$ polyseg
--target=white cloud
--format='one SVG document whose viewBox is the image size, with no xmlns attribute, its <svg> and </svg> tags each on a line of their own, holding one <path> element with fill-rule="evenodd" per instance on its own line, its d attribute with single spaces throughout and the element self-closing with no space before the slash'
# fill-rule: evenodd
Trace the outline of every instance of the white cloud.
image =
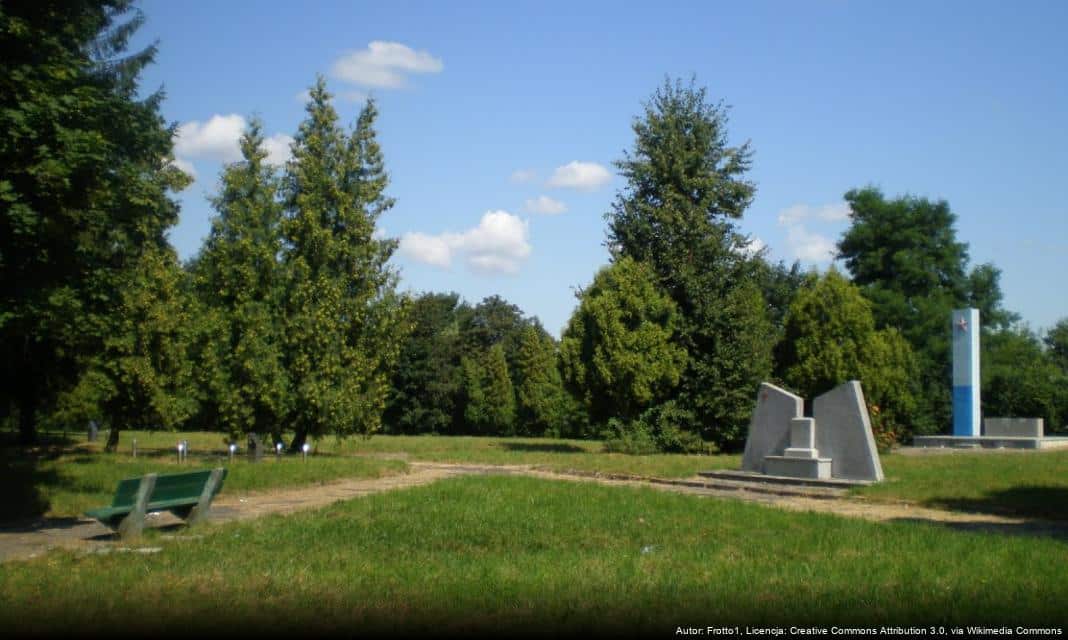
<svg viewBox="0 0 1068 640">
<path fill-rule="evenodd" d="M 197 173 L 193 164 L 186 160 L 179 158 L 175 158 L 172 162 L 173 165 L 184 172 L 188 174 L 195 180 L 197 177 Z"/>
<path fill-rule="evenodd" d="M 239 140 L 247 125 L 246 119 L 238 114 L 220 115 L 214 115 L 205 122 L 191 121 L 182 124 L 178 127 L 175 138 L 175 165 L 181 167 L 192 166 L 188 158 L 201 158 L 226 163 L 236 162 L 242 159 Z M 267 153 L 266 163 L 281 166 L 291 157 L 290 148 L 294 138 L 284 134 L 276 134 L 264 139 L 263 145 Z"/>
<path fill-rule="evenodd" d="M 568 210 L 567 205 L 564 203 L 544 195 L 542 195 L 534 199 L 526 199 L 525 204 L 526 210 L 536 213 L 546 215 L 556 215 L 564 213 Z"/>
<path fill-rule="evenodd" d="M 509 179 L 512 183 L 524 183 L 531 182 L 537 178 L 537 173 L 531 169 L 519 169 L 512 173 Z"/>
<path fill-rule="evenodd" d="M 295 94 L 294 99 L 302 105 L 306 105 L 310 100 L 310 90 L 304 89 Z"/>
<path fill-rule="evenodd" d="M 450 267 L 452 258 L 451 249 L 448 243 L 441 237 L 416 232 L 412 233 L 405 233 L 400 240 L 398 250 L 403 255 L 415 261 L 444 268 Z"/>
<path fill-rule="evenodd" d="M 412 260 L 443 268 L 450 268 L 454 255 L 463 254 L 470 269 L 480 272 L 513 274 L 518 272 L 521 264 L 530 254 L 532 249 L 528 239 L 528 223 L 506 211 L 486 211 L 477 226 L 461 233 L 446 232 L 436 236 L 417 232 L 405 233 L 400 240 L 399 252 Z"/>
<path fill-rule="evenodd" d="M 207 158 L 224 162 L 234 162 L 241 158 L 238 141 L 246 125 L 244 117 L 237 114 L 215 115 L 203 123 L 194 120 L 184 123 L 178 127 L 175 140 L 175 152 L 176 156 Z"/>
<path fill-rule="evenodd" d="M 611 179 L 611 175 L 606 168 L 599 164 L 591 162 L 573 161 L 555 169 L 547 184 L 551 187 L 570 188 L 590 191 L 598 189 L 608 183 Z"/>
<path fill-rule="evenodd" d="M 788 228 L 787 242 L 795 257 L 803 262 L 822 263 L 828 263 L 833 260 L 836 254 L 836 247 L 834 242 L 821 234 L 810 232 L 800 224 L 794 224 Z"/>
<path fill-rule="evenodd" d="M 777 219 L 779 225 L 787 228 L 787 244 L 794 257 L 804 262 L 822 264 L 831 262 L 837 254 L 836 242 L 826 236 L 809 230 L 806 226 L 806 222 L 823 223 L 839 223 L 848 220 L 851 209 L 846 201 L 818 206 L 811 206 L 804 204 L 795 204 L 780 211 Z"/>
<path fill-rule="evenodd" d="M 291 150 L 291 146 L 294 141 L 293 137 L 283 134 L 274 134 L 276 135 L 264 139 L 263 147 L 267 152 L 266 162 L 273 165 L 280 166 L 284 165 L 292 157 Z"/>
<path fill-rule="evenodd" d="M 780 225 L 788 225 L 809 220 L 817 220 L 827 222 L 835 222 L 847 220 L 851 211 L 847 202 L 831 204 L 815 207 L 803 204 L 795 204 L 779 212 L 778 221 Z"/>
<path fill-rule="evenodd" d="M 444 67 L 443 62 L 426 51 L 416 51 L 403 44 L 394 42 L 372 41 L 366 49 L 348 53 L 335 62 L 331 72 L 337 78 L 357 85 L 388 88 L 397 88 L 405 86 L 407 73 L 437 73 L 442 71 Z"/>
</svg>

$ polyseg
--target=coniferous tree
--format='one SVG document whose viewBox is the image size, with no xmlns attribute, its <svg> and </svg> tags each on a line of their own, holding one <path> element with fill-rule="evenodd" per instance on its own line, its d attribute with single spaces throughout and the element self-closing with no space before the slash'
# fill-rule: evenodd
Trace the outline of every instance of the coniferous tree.
<svg viewBox="0 0 1068 640">
<path fill-rule="evenodd" d="M 873 419 L 878 415 L 877 427 L 885 445 L 907 437 L 915 420 L 916 396 L 919 391 L 915 360 L 908 344 L 895 328 L 876 330 L 871 304 L 856 287 L 834 268 L 799 293 L 789 308 L 785 321 L 784 337 L 777 347 L 777 358 L 784 370 L 784 380 L 789 387 L 805 398 L 813 398 L 848 380 L 856 379 L 861 382 L 866 401 L 873 407 Z"/>
<path fill-rule="evenodd" d="M 675 341 L 688 355 L 673 413 L 692 416 L 686 426 L 726 448 L 742 446 L 754 391 L 770 372 L 773 334 L 754 261 L 745 254 L 745 241 L 731 222 L 741 216 L 752 200 L 756 187 L 745 179 L 752 153 L 748 143 L 735 147 L 728 146 L 726 107 L 708 102 L 705 89 L 666 80 L 633 124 L 635 139 L 633 150 L 616 164 L 627 183 L 608 213 L 608 246 L 615 261 L 625 256 L 651 265 L 659 286 L 677 305 L 681 319 Z"/>
<path fill-rule="evenodd" d="M 279 257 L 281 249 L 281 208 L 277 199 L 280 183 L 273 168 L 266 161 L 261 122 L 253 120 L 240 141 L 243 159 L 223 169 L 221 192 L 212 200 L 218 215 L 213 221 L 211 233 L 195 263 L 194 276 L 196 289 L 202 302 L 202 326 L 206 330 L 200 357 L 206 360 L 198 370 L 201 388 L 207 391 L 203 404 L 211 406 L 205 413 L 217 419 L 219 426 L 233 435 L 251 432 L 272 433 L 278 442 L 289 406 L 289 381 L 284 365 L 284 329 L 279 311 L 281 307 L 282 273 Z"/>
<path fill-rule="evenodd" d="M 295 434 L 291 447 L 299 448 L 308 436 L 354 433 L 371 434 L 379 428 L 390 377 L 406 326 L 403 300 L 395 293 L 396 275 L 386 264 L 397 242 L 374 237 L 376 219 L 393 205 L 384 194 L 388 181 L 373 127 L 377 111 L 370 100 L 364 107 L 350 136 L 344 134 L 321 76 L 310 92 L 306 119 L 300 126 L 284 181 L 283 255 L 286 272 L 286 362 L 294 399 L 290 415 Z"/>
<path fill-rule="evenodd" d="M 624 256 L 598 273 L 589 287 L 580 294 L 580 303 L 569 321 L 561 342 L 560 365 L 564 382 L 570 392 L 586 406 L 591 422 L 601 428 L 614 418 L 625 422 L 634 420 L 646 409 L 669 398 L 674 393 L 686 362 L 686 352 L 674 342 L 679 315 L 675 303 L 665 294 L 657 289 L 655 277 L 649 267 Z"/>
<path fill-rule="evenodd" d="M 16 408 L 22 441 L 35 440 L 37 419 L 49 411 L 56 394 L 72 387 L 104 350 L 112 321 L 105 319 L 120 307 L 120 294 L 136 270 L 144 267 L 143 254 L 166 251 L 165 231 L 177 221 L 178 206 L 168 193 L 188 185 L 188 177 L 170 164 L 173 132 L 160 117 L 161 92 L 138 98 L 138 76 L 157 54 L 155 45 L 124 56 L 128 42 L 144 20 L 128 0 L 5 2 L 0 12 L 0 145 L 0 319 L 0 413 Z"/>
<path fill-rule="evenodd" d="M 551 337 L 541 332 L 532 324 L 522 331 L 516 361 L 516 401 L 517 431 L 524 435 L 559 434 L 565 427 L 567 406 L 561 379 L 557 364 L 556 346 Z"/>
</svg>

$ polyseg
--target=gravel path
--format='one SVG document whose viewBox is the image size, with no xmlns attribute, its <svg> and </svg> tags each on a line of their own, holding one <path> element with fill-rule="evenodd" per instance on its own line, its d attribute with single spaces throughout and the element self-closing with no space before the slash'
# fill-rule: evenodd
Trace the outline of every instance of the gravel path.
<svg viewBox="0 0 1068 640">
<path fill-rule="evenodd" d="M 214 501 L 209 519 L 218 522 L 252 519 L 270 514 L 285 514 L 371 494 L 425 485 L 445 478 L 467 475 L 520 475 L 560 481 L 593 482 L 610 486 L 646 487 L 651 489 L 708 497 L 739 499 L 791 510 L 827 513 L 876 521 L 901 521 L 934 523 L 958 529 L 991 532 L 1012 535 L 1049 536 L 1068 540 L 1068 523 L 932 509 L 908 504 L 882 503 L 847 497 L 839 490 L 787 487 L 701 478 L 674 481 L 645 478 L 632 478 L 577 472 L 552 472 L 529 466 L 411 462 L 409 473 L 379 478 L 342 480 L 320 485 L 240 495 L 223 495 Z M 58 547 L 104 552 L 122 548 L 110 530 L 95 521 L 82 518 L 42 518 L 22 525 L 0 528 L 0 561 L 31 558 Z M 149 515 L 147 526 L 166 529 L 184 526 L 180 520 L 167 513 Z"/>
</svg>

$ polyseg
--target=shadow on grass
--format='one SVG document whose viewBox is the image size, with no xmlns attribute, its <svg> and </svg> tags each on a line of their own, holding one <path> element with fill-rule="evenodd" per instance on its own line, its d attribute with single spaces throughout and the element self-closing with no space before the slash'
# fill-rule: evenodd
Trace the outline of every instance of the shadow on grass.
<svg viewBox="0 0 1068 640">
<path fill-rule="evenodd" d="M 23 520 L 12 523 L 8 523 L 0 524 L 0 533 L 10 534 L 15 533 L 32 533 L 47 529 L 52 530 L 56 529 L 67 530 L 86 525 L 86 521 L 82 519 L 74 517 L 53 517 L 49 518 L 39 517 L 31 520 Z"/>
<path fill-rule="evenodd" d="M 1048 538 L 1068 544 L 1068 522 L 1033 522 L 1011 523 L 977 522 L 951 522 L 927 519 L 926 518 L 895 518 L 892 522 L 932 525 L 956 531 L 1023 537 L 1039 537 Z"/>
<path fill-rule="evenodd" d="M 1068 522 L 1068 487 L 1030 486 L 1020 486 L 1008 489 L 989 492 L 980 498 L 934 498 L 924 501 L 927 506 L 955 511 L 985 513 L 997 515 L 1036 518 Z"/>
<path fill-rule="evenodd" d="M 48 486 L 70 486 L 70 480 L 64 477 L 54 469 L 43 469 L 41 463 L 58 457 L 62 453 L 57 449 L 8 447 L 0 448 L 0 486 L 2 486 L 3 498 L 0 502 L 0 523 L 11 523 L 41 516 L 49 510 L 50 504 L 41 488 Z"/>
<path fill-rule="evenodd" d="M 561 443 L 525 443 L 503 442 L 499 445 L 505 449 L 513 451 L 528 452 L 576 453 L 586 453 L 587 451 L 580 447 L 573 445 Z"/>
</svg>

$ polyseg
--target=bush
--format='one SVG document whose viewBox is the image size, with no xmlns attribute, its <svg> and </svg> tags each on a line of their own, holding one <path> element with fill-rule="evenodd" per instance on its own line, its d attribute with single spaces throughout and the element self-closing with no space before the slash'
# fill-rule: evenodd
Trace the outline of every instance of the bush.
<svg viewBox="0 0 1068 640">
<path fill-rule="evenodd" d="M 694 417 L 692 413 L 679 407 L 675 401 L 671 400 L 645 411 L 637 420 L 626 422 L 615 419 L 609 421 L 609 429 L 605 436 L 605 451 L 641 455 L 656 453 L 707 453 L 709 448 L 699 435 L 685 429 L 685 425 L 692 424 Z"/>
</svg>

